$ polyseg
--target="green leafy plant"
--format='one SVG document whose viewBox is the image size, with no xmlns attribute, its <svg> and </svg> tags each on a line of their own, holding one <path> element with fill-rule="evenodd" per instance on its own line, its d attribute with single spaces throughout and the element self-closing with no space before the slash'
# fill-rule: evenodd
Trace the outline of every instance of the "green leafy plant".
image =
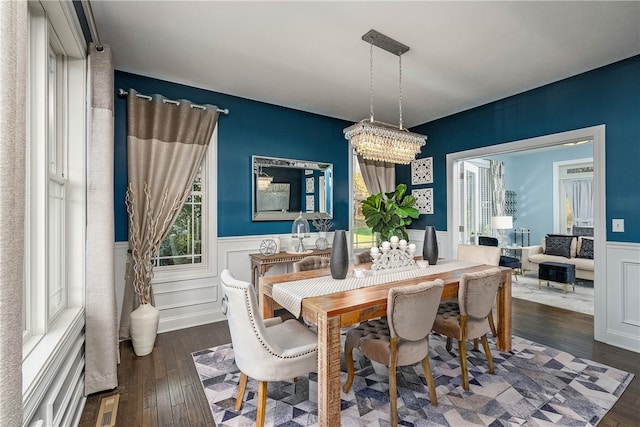
<svg viewBox="0 0 640 427">
<path fill-rule="evenodd" d="M 388 241 L 391 236 L 398 236 L 399 238 L 408 240 L 408 236 L 406 231 L 406 227 L 411 224 L 413 220 L 419 218 L 419 211 L 415 208 L 416 200 L 414 196 L 406 194 L 407 188 L 406 184 L 398 184 L 394 192 L 386 193 L 380 193 L 370 196 L 362 202 L 362 210 L 367 226 L 375 233 L 379 233 L 381 241 Z"/>
</svg>

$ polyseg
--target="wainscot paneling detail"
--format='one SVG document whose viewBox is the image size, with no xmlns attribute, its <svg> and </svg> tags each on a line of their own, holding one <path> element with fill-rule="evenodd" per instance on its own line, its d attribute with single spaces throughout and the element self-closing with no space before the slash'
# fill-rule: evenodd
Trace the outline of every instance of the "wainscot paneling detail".
<svg viewBox="0 0 640 427">
<path fill-rule="evenodd" d="M 23 421 L 23 426 L 32 426 L 37 425 L 48 426 L 69 426 L 78 424 L 86 399 L 84 395 L 84 370 L 85 366 L 84 349 L 84 313 L 79 313 L 65 335 L 58 348 L 47 362 L 46 369 L 42 369 L 43 375 L 38 378 L 32 389 L 24 396 L 23 407 L 24 416 Z"/>
<path fill-rule="evenodd" d="M 607 266 L 606 294 L 607 308 L 607 318 L 605 335 L 607 343 L 613 345 L 631 350 L 640 353 L 640 244 L 632 243 L 626 243 L 608 242 L 606 258 Z"/>
</svg>

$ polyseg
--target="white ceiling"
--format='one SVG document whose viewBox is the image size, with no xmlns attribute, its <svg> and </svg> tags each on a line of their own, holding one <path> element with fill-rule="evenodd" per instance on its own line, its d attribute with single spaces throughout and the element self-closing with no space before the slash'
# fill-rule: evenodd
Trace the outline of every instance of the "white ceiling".
<svg viewBox="0 0 640 427">
<path fill-rule="evenodd" d="M 410 51 L 403 55 L 402 92 L 404 124 L 409 127 L 512 95 L 640 54 L 640 1 L 503 2 L 369 1 L 344 2 L 272 1 L 107 1 L 92 0 L 91 4 L 102 43 L 112 45 L 116 69 L 352 121 L 369 117 L 369 45 L 360 38 L 372 28 L 410 47 Z M 374 104 L 376 120 L 398 124 L 398 57 L 374 47 Z"/>
</svg>

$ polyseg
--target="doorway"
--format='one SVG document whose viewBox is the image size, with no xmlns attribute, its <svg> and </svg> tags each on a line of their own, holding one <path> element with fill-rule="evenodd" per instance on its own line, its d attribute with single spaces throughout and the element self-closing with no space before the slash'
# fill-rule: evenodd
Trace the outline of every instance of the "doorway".
<svg viewBox="0 0 640 427">
<path fill-rule="evenodd" d="M 461 235 L 465 219 L 461 218 L 464 202 L 461 194 L 464 190 L 458 180 L 464 173 L 463 161 L 473 159 L 483 159 L 489 156 L 495 156 L 521 152 L 534 149 L 549 149 L 567 144 L 585 140 L 593 140 L 594 192 L 594 251 L 596 255 L 605 253 L 606 234 L 605 195 L 605 125 L 597 126 L 485 147 L 447 155 L 447 183 L 448 225 L 451 253 L 457 253 L 457 247 L 461 242 Z M 594 274 L 594 336 L 596 340 L 606 341 L 606 262 L 599 262 L 596 258 L 596 268 Z M 535 182 L 535 176 L 531 180 Z"/>
</svg>

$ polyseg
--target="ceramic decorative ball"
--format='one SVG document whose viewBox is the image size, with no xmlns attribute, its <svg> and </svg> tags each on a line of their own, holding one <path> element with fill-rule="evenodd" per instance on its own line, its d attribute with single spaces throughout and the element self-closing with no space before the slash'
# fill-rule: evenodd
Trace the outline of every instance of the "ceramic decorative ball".
<svg viewBox="0 0 640 427">
<path fill-rule="evenodd" d="M 323 237 L 320 237 L 316 240 L 315 244 L 316 248 L 320 250 L 323 250 L 328 248 L 329 246 L 328 240 L 327 239 Z"/>
</svg>

